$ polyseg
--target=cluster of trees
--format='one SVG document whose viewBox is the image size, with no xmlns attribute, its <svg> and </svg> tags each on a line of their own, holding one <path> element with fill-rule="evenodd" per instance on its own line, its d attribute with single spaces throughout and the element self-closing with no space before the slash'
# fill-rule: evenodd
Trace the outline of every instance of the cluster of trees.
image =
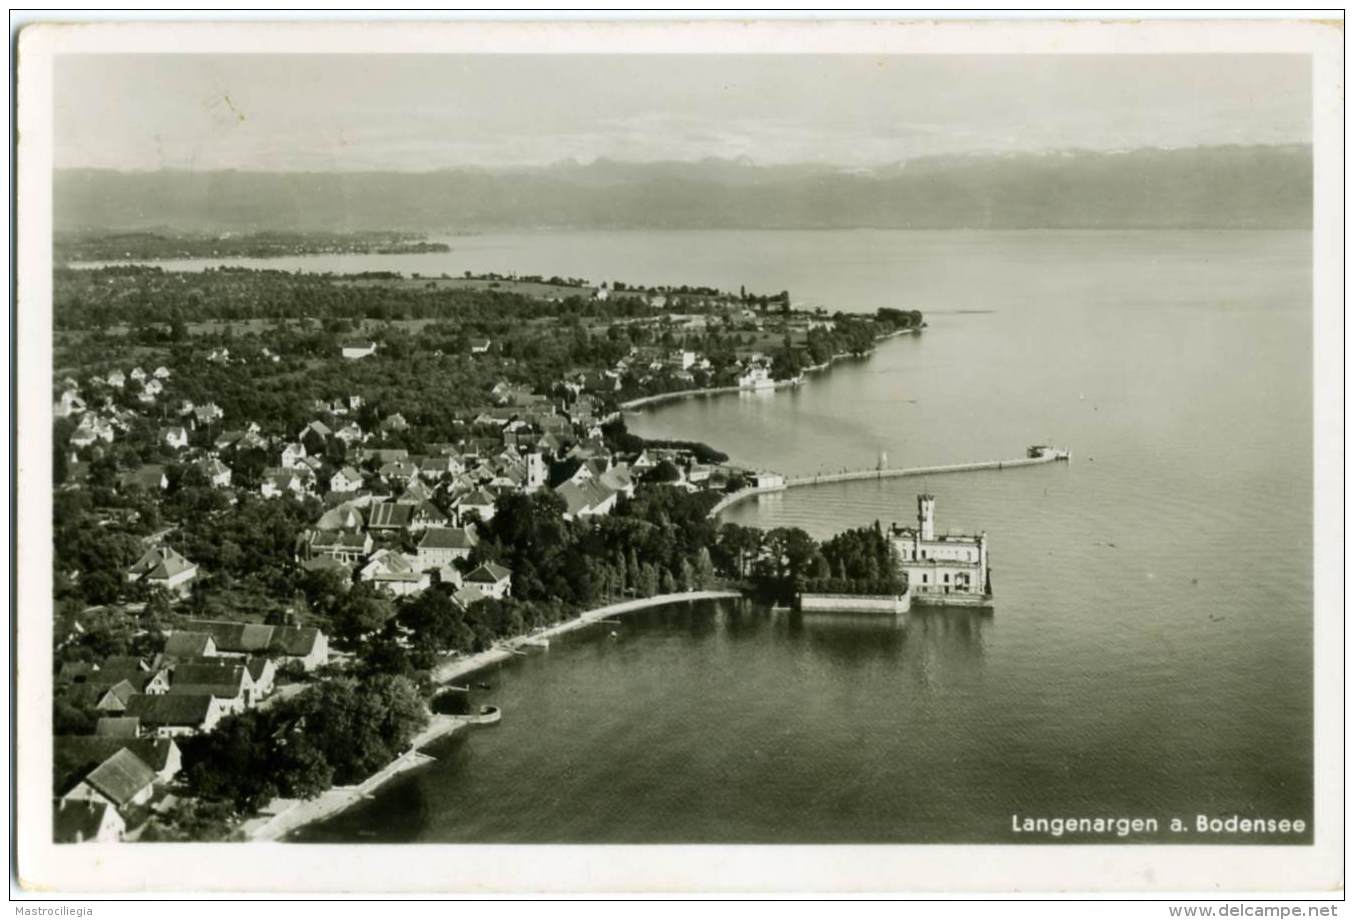
<svg viewBox="0 0 1354 920">
<path fill-rule="evenodd" d="M 421 688 L 405 676 L 375 673 L 364 677 L 338 676 L 321 679 L 294 697 L 265 710 L 253 709 L 223 719 L 212 732 L 182 740 L 183 778 L 191 795 L 207 801 L 228 802 L 241 813 L 252 812 L 276 796 L 312 798 L 335 784 L 354 784 L 370 776 L 407 748 L 429 719 Z"/>
<path fill-rule="evenodd" d="M 903 330 L 919 328 L 924 324 L 921 312 L 881 308 L 874 317 L 839 313 L 832 316 L 833 328 L 818 327 L 808 330 L 803 347 L 792 346 L 788 336 L 780 349 L 773 354 L 773 378 L 788 379 L 797 375 L 807 367 L 823 365 L 836 357 L 847 355 L 859 356 L 868 353 L 881 337 Z"/>
<path fill-rule="evenodd" d="M 619 416 L 601 427 L 606 445 L 614 452 L 625 454 L 636 454 L 648 448 L 671 449 L 689 451 L 698 462 L 705 464 L 721 464 L 729 459 L 727 454 L 701 442 L 670 439 L 646 439 L 630 433 L 623 416 Z"/>
<path fill-rule="evenodd" d="M 177 313 L 188 323 L 216 321 L 327 319 L 374 320 L 455 319 L 478 334 L 508 330 L 515 324 L 540 319 L 655 317 L 667 312 L 650 306 L 643 297 L 622 296 L 596 301 L 582 293 L 552 301 L 505 290 L 464 287 L 368 283 L 374 280 L 395 280 L 386 276 L 307 273 L 225 267 L 193 272 L 170 272 L 154 266 L 123 266 L 88 269 L 57 268 L 54 274 L 54 319 L 57 329 L 105 329 L 120 324 L 133 328 L 169 325 Z"/>
<path fill-rule="evenodd" d="M 705 516 L 718 497 L 707 493 L 690 493 L 666 484 L 642 484 L 633 499 L 621 498 L 610 516 L 578 521 L 564 521 L 564 502 L 556 493 L 510 494 L 499 498 L 493 519 L 481 527 L 481 541 L 471 556 L 472 565 L 486 560 L 501 563 L 514 571 L 514 597 L 527 601 L 560 600 L 578 609 L 601 601 L 701 587 L 714 576 L 708 549 L 713 542 L 714 526 Z"/>
<path fill-rule="evenodd" d="M 899 594 L 907 587 L 898 570 L 896 554 L 878 521 L 871 527 L 847 530 L 820 544 L 801 528 L 779 528 L 763 530 L 729 522 L 720 527 L 712 551 L 712 557 L 717 573 L 752 582 L 765 596 L 788 601 L 801 592 L 864 594 Z"/>
</svg>

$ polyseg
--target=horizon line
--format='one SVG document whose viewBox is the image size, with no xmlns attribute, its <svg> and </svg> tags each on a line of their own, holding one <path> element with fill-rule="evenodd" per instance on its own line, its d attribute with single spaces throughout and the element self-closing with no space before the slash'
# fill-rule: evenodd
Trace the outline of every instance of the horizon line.
<svg viewBox="0 0 1354 920">
<path fill-rule="evenodd" d="M 1313 150 L 1313 141 L 1216 143 L 1181 146 L 1147 146 L 1107 148 L 1063 147 L 1013 151 L 977 150 L 930 154 L 909 158 L 860 163 L 819 160 L 759 162 L 745 156 L 733 157 L 708 156 L 688 159 L 629 159 L 601 156 L 585 161 L 570 157 L 541 163 L 499 164 L 473 163 L 452 164 L 422 169 L 368 167 L 329 169 L 220 166 L 204 169 L 181 166 L 162 166 L 154 168 L 87 165 L 52 166 L 53 173 L 93 172 L 147 175 L 173 173 L 206 175 L 223 173 L 301 175 L 390 174 L 421 175 L 463 171 L 507 173 L 589 168 L 604 165 L 631 166 L 728 166 L 764 170 L 810 168 L 848 172 L 865 172 L 905 167 L 909 164 L 951 160 L 981 159 L 998 160 L 1033 159 L 1067 155 L 1118 156 L 1146 153 L 1171 153 L 1195 151 L 1260 149 L 1277 150 L 1298 148 Z"/>
</svg>

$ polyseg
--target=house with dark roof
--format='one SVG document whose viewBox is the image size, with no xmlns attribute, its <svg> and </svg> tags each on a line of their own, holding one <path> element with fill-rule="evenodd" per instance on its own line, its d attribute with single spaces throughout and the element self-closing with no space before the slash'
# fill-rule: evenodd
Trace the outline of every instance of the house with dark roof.
<svg viewBox="0 0 1354 920">
<path fill-rule="evenodd" d="M 495 511 L 495 498 L 483 489 L 476 489 L 460 497 L 455 504 L 455 508 L 463 524 L 470 520 L 466 517 L 467 513 L 473 513 L 477 521 L 488 522 L 493 518 Z"/>
<path fill-rule="evenodd" d="M 157 777 L 154 771 L 127 747 L 120 747 L 59 797 L 69 800 L 101 801 L 119 810 L 148 801 L 153 793 Z"/>
<path fill-rule="evenodd" d="M 97 672 L 98 666 L 92 662 L 74 661 L 69 661 L 62 664 L 57 676 L 57 683 L 62 685 L 83 684 Z"/>
<path fill-rule="evenodd" d="M 409 528 L 412 532 L 419 532 L 431 527 L 441 527 L 449 523 L 449 518 L 439 507 L 430 501 L 424 500 L 413 507 Z"/>
<path fill-rule="evenodd" d="M 219 655 L 227 657 L 245 657 L 264 656 L 299 662 L 308 672 L 328 661 L 328 638 L 316 627 L 295 627 L 208 620 L 188 620 L 186 626 L 187 630 L 211 634 Z"/>
<path fill-rule="evenodd" d="M 462 610 L 466 610 L 473 604 L 486 599 L 487 595 L 477 585 L 464 585 L 453 594 L 452 599 Z"/>
<path fill-rule="evenodd" d="M 273 690 L 276 673 L 276 666 L 272 659 L 260 656 L 252 656 L 247 659 L 245 665 L 254 689 L 254 697 L 256 701 L 268 695 Z"/>
<path fill-rule="evenodd" d="M 110 716 L 98 718 L 95 731 L 95 736 L 122 739 L 135 739 L 139 737 L 141 728 L 139 719 L 133 718 Z"/>
<path fill-rule="evenodd" d="M 359 451 L 359 461 L 364 463 L 373 460 L 380 464 L 410 459 L 408 449 L 400 448 L 364 448 Z"/>
<path fill-rule="evenodd" d="M 419 466 L 407 458 L 384 462 L 378 469 L 379 476 L 391 481 L 406 482 L 419 476 Z"/>
<path fill-rule="evenodd" d="M 485 562 L 466 575 L 464 581 L 466 586 L 479 589 L 486 596 L 501 599 L 511 596 L 511 580 L 512 574 L 510 570 L 494 562 Z"/>
<path fill-rule="evenodd" d="M 144 729 L 157 737 L 168 738 L 210 731 L 226 712 L 219 700 L 209 694 L 171 694 L 161 695 L 134 695 L 128 702 L 125 715 L 139 719 Z"/>
<path fill-rule="evenodd" d="M 84 684 L 96 693 L 101 695 L 125 684 L 132 688 L 132 692 L 155 694 L 167 692 L 169 685 L 167 674 L 161 669 L 150 670 L 135 666 L 130 667 L 106 665 L 86 677 Z M 123 703 L 127 694 L 123 693 Z"/>
<path fill-rule="evenodd" d="M 103 659 L 100 665 L 100 670 L 117 670 L 148 671 L 153 670 L 146 659 L 129 655 L 112 655 Z"/>
<path fill-rule="evenodd" d="M 413 519 L 414 506 L 395 502 L 384 502 L 372 506 L 369 510 L 368 528 L 373 531 L 396 531 L 408 529 Z"/>
<path fill-rule="evenodd" d="M 163 655 L 168 659 L 192 659 L 206 657 L 213 657 L 218 653 L 213 639 L 210 634 L 184 631 L 178 631 L 167 636 Z"/>
<path fill-rule="evenodd" d="M 228 715 L 255 706 L 257 696 L 251 675 L 243 664 L 235 664 L 233 659 L 218 658 L 213 661 L 175 665 L 171 675 L 170 695 L 187 695 L 209 694 L 221 702 Z"/>
<path fill-rule="evenodd" d="M 306 556 L 311 559 L 327 556 L 347 565 L 355 564 L 371 553 L 374 544 L 371 535 L 365 532 L 345 530 L 336 530 L 324 531 L 310 531 L 306 539 Z"/>
<path fill-rule="evenodd" d="M 430 571 L 450 565 L 456 560 L 468 558 L 478 540 L 473 527 L 452 528 L 435 526 L 427 528 L 417 546 L 416 567 L 423 571 Z"/>
<path fill-rule="evenodd" d="M 312 451 L 322 451 L 327 441 L 333 434 L 333 430 L 321 420 L 313 420 L 297 435 L 297 440 L 301 442 Z"/>
<path fill-rule="evenodd" d="M 127 582 L 143 582 L 152 587 L 156 587 L 182 594 L 187 593 L 190 584 L 197 574 L 197 566 L 167 545 L 162 544 L 146 551 L 127 572 Z"/>
<path fill-rule="evenodd" d="M 124 488 L 139 488 L 147 492 L 157 492 L 168 488 L 168 480 L 163 466 L 156 464 L 145 464 L 134 470 L 130 470 L 122 474 L 119 478 L 119 485 Z"/>
<path fill-rule="evenodd" d="M 449 445 L 445 446 L 449 453 L 441 453 L 426 457 L 421 460 L 419 465 L 421 477 L 429 481 L 436 481 L 444 477 L 454 475 L 464 470 L 464 464 Z M 429 445 L 430 449 L 434 445 Z"/>
<path fill-rule="evenodd" d="M 59 797 L 65 796 L 94 770 L 122 749 L 136 756 L 154 775 L 156 781 L 167 782 L 177 774 L 181 766 L 181 753 L 176 743 L 170 738 L 137 737 L 129 738 L 116 735 L 73 735 L 55 736 L 53 746 L 53 794 Z M 121 722 L 138 720 L 107 720 Z"/>
<path fill-rule="evenodd" d="M 53 806 L 53 838 L 55 843 L 110 843 L 120 841 L 126 831 L 125 821 L 116 809 L 101 801 L 79 800 L 57 800 Z"/>
</svg>

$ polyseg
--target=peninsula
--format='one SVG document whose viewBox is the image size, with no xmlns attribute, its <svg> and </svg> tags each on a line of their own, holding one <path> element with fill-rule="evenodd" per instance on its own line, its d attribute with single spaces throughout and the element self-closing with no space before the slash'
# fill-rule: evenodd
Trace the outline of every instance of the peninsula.
<svg viewBox="0 0 1354 920">
<path fill-rule="evenodd" d="M 923 328 L 920 312 L 885 309 L 868 316 L 793 309 L 789 295 L 519 276 L 412 279 L 393 273 L 329 276 L 225 268 L 183 273 L 131 264 L 56 270 L 53 400 L 56 584 L 54 733 L 58 760 L 53 792 L 58 831 L 87 839 L 185 840 L 273 834 L 332 811 L 419 762 L 418 748 L 458 725 L 461 712 L 431 712 L 439 687 L 566 632 L 654 604 L 751 593 L 774 600 L 818 587 L 861 594 L 898 588 L 889 540 L 877 526 L 819 543 L 795 527 L 766 531 L 715 521 L 711 510 L 759 479 L 706 444 L 646 441 L 629 434 L 619 411 L 628 402 L 668 393 L 775 386 L 848 354 L 866 355 L 880 338 Z"/>
</svg>

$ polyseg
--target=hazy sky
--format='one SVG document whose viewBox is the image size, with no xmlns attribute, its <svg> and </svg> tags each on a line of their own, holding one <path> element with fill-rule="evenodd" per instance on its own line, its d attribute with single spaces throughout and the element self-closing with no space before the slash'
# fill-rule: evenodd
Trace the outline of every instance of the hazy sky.
<svg viewBox="0 0 1354 920">
<path fill-rule="evenodd" d="M 1219 144 L 1308 142 L 1311 134 L 1310 69 L 1304 57 L 1270 55 L 1196 56 L 683 56 L 145 55 L 59 57 L 56 72 L 56 160 L 60 167 L 310 170 L 427 170 L 466 165 L 539 165 L 566 159 L 691 160 L 706 157 L 746 157 L 758 163 L 818 162 L 865 166 L 935 153 Z"/>
</svg>

